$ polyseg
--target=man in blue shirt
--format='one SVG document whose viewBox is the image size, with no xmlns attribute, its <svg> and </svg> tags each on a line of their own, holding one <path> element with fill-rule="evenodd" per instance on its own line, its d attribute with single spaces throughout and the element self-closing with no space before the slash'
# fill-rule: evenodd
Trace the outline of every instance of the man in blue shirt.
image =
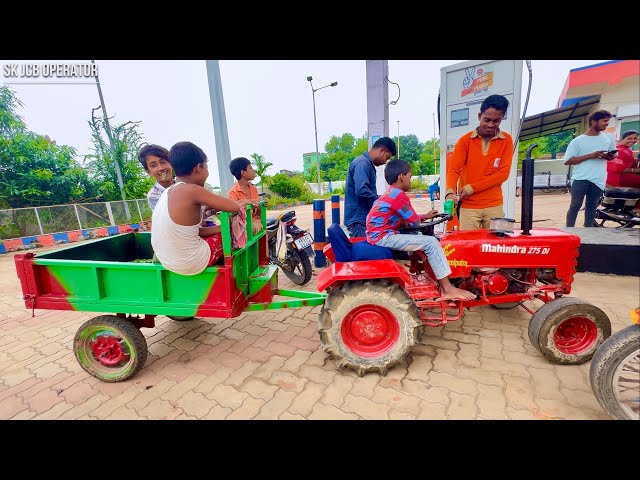
<svg viewBox="0 0 640 480">
<path fill-rule="evenodd" d="M 603 133 L 613 115 L 606 110 L 599 110 L 589 116 L 589 129 L 583 134 L 573 139 L 569 144 L 565 153 L 565 160 L 564 165 L 572 165 L 571 178 L 571 203 L 566 216 L 566 227 L 574 227 L 579 210 L 586 196 L 584 227 L 595 227 L 595 221 L 596 209 L 605 187 L 607 172 L 607 162 L 613 159 L 615 155 L 609 155 L 608 152 L 616 150 L 614 138 L 610 135 Z"/>
<path fill-rule="evenodd" d="M 344 222 L 352 237 L 366 237 L 366 218 L 373 204 L 378 197 L 376 187 L 376 166 L 384 165 L 393 156 L 397 154 L 396 143 L 390 137 L 380 137 L 373 145 L 370 150 L 355 158 L 350 164 L 348 171 L 345 188 L 345 213 Z"/>
</svg>

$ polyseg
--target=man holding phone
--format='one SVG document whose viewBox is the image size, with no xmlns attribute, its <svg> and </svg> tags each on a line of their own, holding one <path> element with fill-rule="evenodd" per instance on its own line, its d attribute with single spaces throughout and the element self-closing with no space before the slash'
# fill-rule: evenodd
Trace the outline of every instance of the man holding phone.
<svg viewBox="0 0 640 480">
<path fill-rule="evenodd" d="M 575 227 L 577 215 L 585 198 L 585 227 L 595 227 L 595 216 L 598 203 L 605 188 L 607 173 L 606 162 L 612 160 L 617 152 L 614 139 L 611 135 L 603 133 L 613 115 L 605 110 L 599 110 L 589 116 L 589 129 L 583 134 L 573 139 L 569 144 L 565 153 L 565 165 L 571 165 L 571 203 L 566 216 L 566 227 Z"/>
</svg>

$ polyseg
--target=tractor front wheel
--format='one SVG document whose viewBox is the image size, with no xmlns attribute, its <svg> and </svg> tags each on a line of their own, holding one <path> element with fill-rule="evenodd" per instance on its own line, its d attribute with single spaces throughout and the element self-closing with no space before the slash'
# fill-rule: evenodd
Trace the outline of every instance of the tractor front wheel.
<svg viewBox="0 0 640 480">
<path fill-rule="evenodd" d="M 370 371 L 376 371 L 385 375 L 389 368 L 404 361 L 411 348 L 417 342 L 420 323 L 418 311 L 413 301 L 399 285 L 388 281 L 348 282 L 330 292 L 319 315 L 318 328 L 323 349 L 333 357 L 338 367 L 351 368 L 360 376 Z"/>
<path fill-rule="evenodd" d="M 74 339 L 74 352 L 77 360 L 82 368 L 91 375 L 105 382 L 117 382 L 126 380 L 134 375 L 145 363 L 148 351 L 145 337 L 135 325 L 129 321 L 112 315 L 102 315 L 91 319 L 84 323 L 78 330 Z"/>
<path fill-rule="evenodd" d="M 536 311 L 529 324 L 528 332 L 531 343 L 539 351 L 550 361 L 557 364 L 582 364 L 591 359 L 597 349 L 611 334 L 611 324 L 607 315 L 599 308 L 576 298 L 565 297 L 548 302 Z"/>
</svg>

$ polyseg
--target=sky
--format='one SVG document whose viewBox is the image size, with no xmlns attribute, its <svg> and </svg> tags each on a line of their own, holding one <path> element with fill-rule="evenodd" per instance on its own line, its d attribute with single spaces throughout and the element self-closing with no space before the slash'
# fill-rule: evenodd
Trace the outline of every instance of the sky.
<svg viewBox="0 0 640 480">
<path fill-rule="evenodd" d="M 319 148 L 321 152 L 331 136 L 348 132 L 359 138 L 367 131 L 366 64 L 365 60 L 220 60 L 220 68 L 231 158 L 258 153 L 274 165 L 267 173 L 272 175 L 281 169 L 302 171 L 302 154 L 315 151 L 312 91 L 307 77 L 312 76 L 315 89 L 336 81 L 339 85 L 316 92 L 316 108 Z M 210 185 L 219 186 L 219 176 L 205 60 L 115 61 L 96 61 L 106 107 L 112 125 L 132 121 L 141 121 L 140 130 L 146 142 L 160 144 L 169 149 L 177 141 L 190 141 L 201 147 L 209 158 Z M 25 106 L 18 110 L 30 130 L 77 149 L 79 158 L 91 152 L 89 121 L 92 109 L 101 105 L 95 84 L 15 85 L 7 82 L 27 80 L 6 78 L 4 66 L 10 64 L 91 63 L 82 61 L 0 60 L 0 85 L 7 84 Z M 389 60 L 389 80 L 399 85 L 400 99 L 397 85 L 389 84 L 389 100 L 398 103 L 389 107 L 390 136 L 414 134 L 423 142 L 434 137 L 434 116 L 440 84 L 440 69 L 464 60 Z M 608 60 L 532 60 L 532 86 L 526 116 L 554 109 L 570 70 Z M 528 85 L 528 69 L 523 65 L 521 102 L 523 109 Z"/>
</svg>

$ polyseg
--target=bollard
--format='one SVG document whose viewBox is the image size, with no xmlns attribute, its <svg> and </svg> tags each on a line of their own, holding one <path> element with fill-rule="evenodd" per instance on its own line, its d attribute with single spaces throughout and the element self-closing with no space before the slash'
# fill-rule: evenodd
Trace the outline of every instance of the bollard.
<svg viewBox="0 0 640 480">
<path fill-rule="evenodd" d="M 315 199 L 313 203 L 314 245 L 315 257 L 314 263 L 317 268 L 324 267 L 326 263 L 325 256 L 323 250 L 326 243 L 325 211 L 325 199 Z"/>
<path fill-rule="evenodd" d="M 340 225 L 340 196 L 338 195 L 332 195 L 331 198 L 332 219 L 332 223 L 336 223 L 336 224 Z"/>
</svg>

